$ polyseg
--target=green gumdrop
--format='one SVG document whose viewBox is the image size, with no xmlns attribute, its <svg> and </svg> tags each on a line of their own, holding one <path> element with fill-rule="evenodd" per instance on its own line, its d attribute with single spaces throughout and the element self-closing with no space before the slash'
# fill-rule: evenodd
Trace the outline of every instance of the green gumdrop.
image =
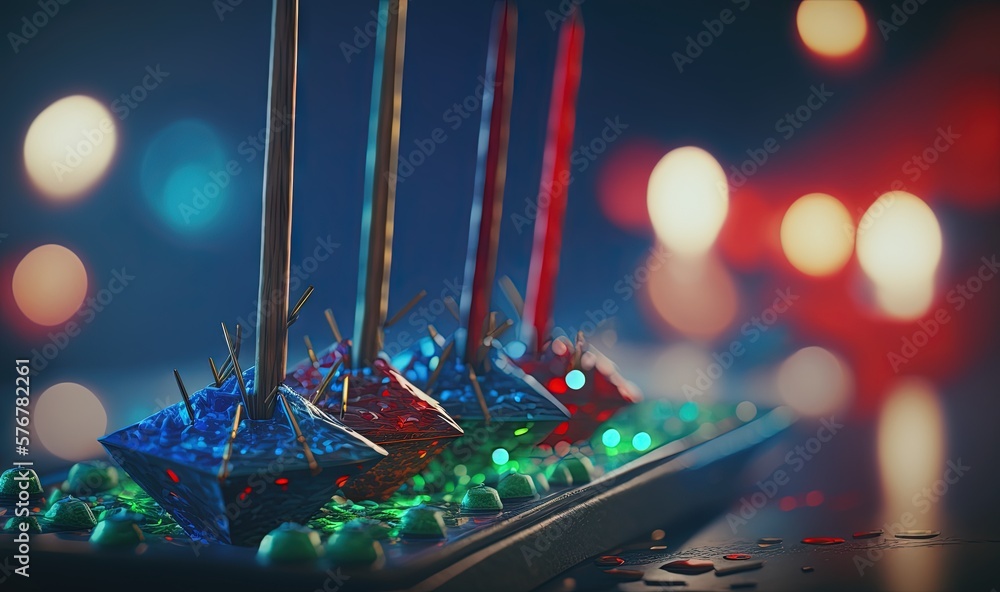
<svg viewBox="0 0 1000 592">
<path fill-rule="evenodd" d="M 532 498 L 536 496 L 537 492 L 534 481 L 527 475 L 516 473 L 510 473 L 501 479 L 497 488 L 497 492 L 502 500 Z"/>
<path fill-rule="evenodd" d="M 373 538 L 365 524 L 352 521 L 344 526 L 327 541 L 326 549 L 328 554 L 335 565 L 353 566 L 366 566 L 380 564 L 384 561 L 384 554 L 381 544 Z"/>
<path fill-rule="evenodd" d="M 569 468 L 561 462 L 551 466 L 547 472 L 547 479 L 549 483 L 554 486 L 569 486 L 573 485 L 573 476 Z"/>
<path fill-rule="evenodd" d="M 560 463 L 568 469 L 573 478 L 574 485 L 580 485 L 588 483 L 593 479 L 594 473 L 594 466 L 589 458 L 579 453 L 574 453 L 562 459 Z"/>
<path fill-rule="evenodd" d="M 544 473 L 538 472 L 539 473 L 534 473 L 531 477 L 534 482 L 537 491 L 543 493 L 547 493 L 550 489 L 550 484 L 548 479 Z"/>
<path fill-rule="evenodd" d="M 64 527 L 84 529 L 89 529 L 95 526 L 97 522 L 89 506 L 84 502 L 74 497 L 70 496 L 62 499 L 53 504 L 46 513 L 45 516 L 55 524 Z"/>
<path fill-rule="evenodd" d="M 89 541 L 95 545 L 105 547 L 134 547 L 144 541 L 144 535 L 135 522 L 131 520 L 121 519 L 111 519 L 99 522 L 92 532 Z"/>
<path fill-rule="evenodd" d="M 348 527 L 362 529 L 375 540 L 384 540 L 388 538 L 391 528 L 378 520 L 369 518 L 356 518 L 345 523 L 344 528 Z"/>
<path fill-rule="evenodd" d="M 67 497 L 67 494 L 60 489 L 56 487 L 48 498 L 49 507 L 50 507 L 63 498 Z"/>
<path fill-rule="evenodd" d="M 433 507 L 419 505 L 407 509 L 400 522 L 400 534 L 405 537 L 426 538 L 445 538 L 446 527 L 443 518 L 443 512 Z"/>
<path fill-rule="evenodd" d="M 16 533 L 26 532 L 38 534 L 42 532 L 40 525 L 36 517 L 32 515 L 27 516 L 16 516 L 7 520 L 4 529 L 9 532 Z M 25 522 L 28 526 L 24 531 L 20 525 Z"/>
<path fill-rule="evenodd" d="M 90 496 L 98 492 L 105 491 L 118 485 L 118 476 L 117 469 L 102 461 L 88 461 L 75 464 L 70 470 L 63 488 L 73 494 L 80 496 Z"/>
<path fill-rule="evenodd" d="M 267 534 L 260 543 L 256 557 L 259 562 L 265 564 L 297 564 L 313 562 L 318 559 L 322 552 L 319 535 L 316 531 L 294 523 L 286 522 Z"/>
<path fill-rule="evenodd" d="M 7 497 L 17 497 L 22 490 L 21 483 L 27 481 L 28 484 L 27 491 L 29 495 L 34 496 L 41 495 L 43 491 L 39 477 L 34 470 L 30 469 L 13 468 L 5 471 L 0 475 L 0 495 Z"/>
<path fill-rule="evenodd" d="M 482 484 L 480 484 L 470 488 L 466 493 L 461 503 L 461 507 L 466 510 L 479 511 L 484 511 L 501 510 L 503 506 L 499 496 L 497 490 Z"/>
</svg>

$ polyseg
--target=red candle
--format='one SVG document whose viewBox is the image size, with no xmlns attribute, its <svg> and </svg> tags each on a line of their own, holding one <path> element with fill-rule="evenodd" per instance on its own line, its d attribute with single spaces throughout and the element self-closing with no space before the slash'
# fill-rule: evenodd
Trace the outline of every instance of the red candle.
<svg viewBox="0 0 1000 592">
<path fill-rule="evenodd" d="M 494 14 L 491 40 L 487 64 L 487 86 L 484 93 L 474 199 L 471 216 L 469 244 L 461 303 L 462 324 L 467 330 L 465 343 L 458 346 L 466 362 L 474 361 L 484 338 L 484 325 L 490 309 L 491 290 L 494 279 L 505 181 L 516 39 L 516 9 L 511 1 L 497 4 Z"/>
<path fill-rule="evenodd" d="M 562 25 L 550 107 L 547 137 L 538 202 L 538 209 L 522 326 L 522 338 L 529 348 L 536 348 L 548 338 L 551 325 L 554 290 L 558 269 L 562 230 L 570 176 L 570 160 L 575 119 L 575 105 L 580 76 L 584 30 L 579 11 L 575 11 Z"/>
</svg>

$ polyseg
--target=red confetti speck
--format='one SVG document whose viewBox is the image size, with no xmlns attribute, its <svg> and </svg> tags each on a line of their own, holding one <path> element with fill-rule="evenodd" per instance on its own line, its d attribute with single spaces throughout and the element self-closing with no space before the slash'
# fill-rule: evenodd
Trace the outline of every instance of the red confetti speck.
<svg viewBox="0 0 1000 592">
<path fill-rule="evenodd" d="M 279 477 L 281 478 L 277 478 L 274 482 L 275 484 L 281 486 L 285 486 L 289 483 L 289 479 L 284 477 Z"/>
<path fill-rule="evenodd" d="M 598 565 L 606 565 L 615 566 L 624 564 L 625 560 L 621 557 L 614 555 L 603 555 L 598 557 L 594 562 Z"/>
<path fill-rule="evenodd" d="M 179 483 L 180 479 L 179 478 L 176 474 L 175 472 L 168 468 L 166 471 L 167 476 L 175 483 Z"/>
<path fill-rule="evenodd" d="M 843 538 L 829 537 L 809 537 L 801 540 L 802 544 L 819 545 L 829 545 L 840 544 L 845 542 Z"/>
<path fill-rule="evenodd" d="M 556 376 L 558 377 L 554 377 L 548 381 L 547 386 L 548 390 L 554 394 L 562 394 L 566 393 L 568 388 L 564 378 Z"/>
<path fill-rule="evenodd" d="M 339 487 L 343 487 L 347 482 L 349 478 L 349 476 L 347 475 L 343 475 L 336 480 L 336 485 Z"/>
</svg>

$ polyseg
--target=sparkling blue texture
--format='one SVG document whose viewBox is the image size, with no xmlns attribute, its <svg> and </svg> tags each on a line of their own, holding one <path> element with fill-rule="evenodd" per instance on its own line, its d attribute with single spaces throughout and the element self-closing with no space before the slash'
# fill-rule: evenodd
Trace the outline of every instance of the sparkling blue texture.
<svg viewBox="0 0 1000 592">
<path fill-rule="evenodd" d="M 272 419 L 240 421 L 225 479 L 218 478 L 237 405 L 241 399 L 235 377 L 231 377 L 221 388 L 207 387 L 190 396 L 195 418 L 193 426 L 184 403 L 172 405 L 132 425 L 99 439 L 117 463 L 194 538 L 236 544 L 254 544 L 282 521 L 305 521 L 327 501 L 343 481 L 368 469 L 384 457 L 387 452 L 341 424 L 284 386 L 282 392 L 319 467 L 318 474 L 311 470 L 302 445 L 297 441 L 283 406 L 279 401 Z M 243 372 L 248 390 L 252 390 L 254 369 Z M 273 485 L 279 476 L 289 480 L 284 488 Z"/>
<path fill-rule="evenodd" d="M 478 375 L 478 382 L 492 420 L 504 422 L 562 421 L 570 417 L 567 409 L 557 400 L 536 380 L 513 364 L 505 354 L 494 348 L 489 350 L 490 370 Z M 468 369 L 454 354 L 447 361 L 432 386 L 431 395 L 436 398 L 450 415 L 461 422 L 485 420 L 479 399 L 472 385 Z M 409 365 L 397 366 L 406 378 L 421 388 L 425 388 L 431 372 L 431 360 L 440 354 L 440 348 L 427 337 L 406 353 L 411 354 Z M 431 355 L 424 355 L 426 341 L 435 348 Z"/>
</svg>

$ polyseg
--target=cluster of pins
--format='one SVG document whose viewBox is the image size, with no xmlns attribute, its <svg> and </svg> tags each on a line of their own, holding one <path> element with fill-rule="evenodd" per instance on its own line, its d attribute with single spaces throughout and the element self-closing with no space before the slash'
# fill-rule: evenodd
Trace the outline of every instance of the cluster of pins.
<svg viewBox="0 0 1000 592">
<path fill-rule="evenodd" d="M 345 358 L 338 358 L 333 364 L 325 377 L 309 399 L 312 404 L 318 404 L 325 396 L 337 376 Z M 384 339 L 384 330 L 398 322 L 420 302 L 426 295 L 426 291 L 422 290 L 390 318 L 381 325 L 379 333 L 380 346 Z M 340 375 L 341 384 L 341 403 L 339 415 L 342 421 L 347 411 L 350 374 L 345 372 Z M 342 342 L 343 337 L 335 318 L 332 309 L 325 309 L 324 314 L 334 339 L 334 346 Z M 305 335 L 304 340 L 309 358 L 314 367 L 318 367 L 320 362 L 309 336 Z M 452 301 L 452 305 L 456 304 Z"/>
<path fill-rule="evenodd" d="M 306 440 L 290 405 L 276 385 L 267 396 L 262 397 L 249 393 L 243 375 L 239 360 L 242 337 L 242 327 L 237 323 L 234 341 L 226 324 L 221 324 L 228 355 L 221 367 L 217 366 L 213 358 L 209 357 L 208 361 L 216 388 L 220 388 L 234 373 L 242 400 L 237 404 L 218 476 L 220 483 L 229 476 L 229 466 L 235 441 L 240 423 L 244 417 L 254 420 L 272 418 L 276 404 L 280 400 L 296 440 L 302 447 L 305 458 L 313 475 L 318 474 L 321 470 Z M 299 313 L 314 291 L 313 286 L 309 286 L 289 312 L 286 321 L 285 330 L 291 327 L 299 317 Z M 187 410 L 190 424 L 194 424 L 194 411 L 189 394 L 177 369 L 173 369 L 174 376 Z M 327 317 L 335 328 L 332 314 Z M 310 348 L 311 358 L 315 355 Z"/>
<path fill-rule="evenodd" d="M 342 383 L 337 387 L 341 394 L 341 402 L 339 415 L 342 420 L 347 412 L 350 374 L 345 372 L 337 376 L 345 358 L 338 358 L 310 398 L 310 403 L 317 404 L 334 391 L 331 387 L 335 380 Z M 442 336 L 433 325 L 429 324 L 427 329 L 430 337 L 443 350 L 438 363 L 429 379 L 426 392 L 431 395 L 435 383 L 443 367 L 449 360 L 454 350 L 454 339 Z M 486 326 L 486 336 L 481 347 L 477 362 L 488 364 L 488 350 L 496 339 L 515 323 L 509 319 L 498 324 L 497 313 L 491 313 Z M 381 325 L 379 333 L 380 345 L 384 339 L 384 331 L 404 318 L 428 293 L 422 290 Z M 469 366 L 469 377 L 485 416 L 489 418 L 488 407 L 477 379 L 475 368 Z M 332 311 L 328 308 L 324 314 L 336 343 L 342 342 L 343 338 Z M 307 334 L 304 338 L 309 358 L 315 368 L 321 363 L 311 340 Z M 448 295 L 443 301 L 446 308 L 457 321 L 460 317 L 458 303 Z"/>
</svg>

